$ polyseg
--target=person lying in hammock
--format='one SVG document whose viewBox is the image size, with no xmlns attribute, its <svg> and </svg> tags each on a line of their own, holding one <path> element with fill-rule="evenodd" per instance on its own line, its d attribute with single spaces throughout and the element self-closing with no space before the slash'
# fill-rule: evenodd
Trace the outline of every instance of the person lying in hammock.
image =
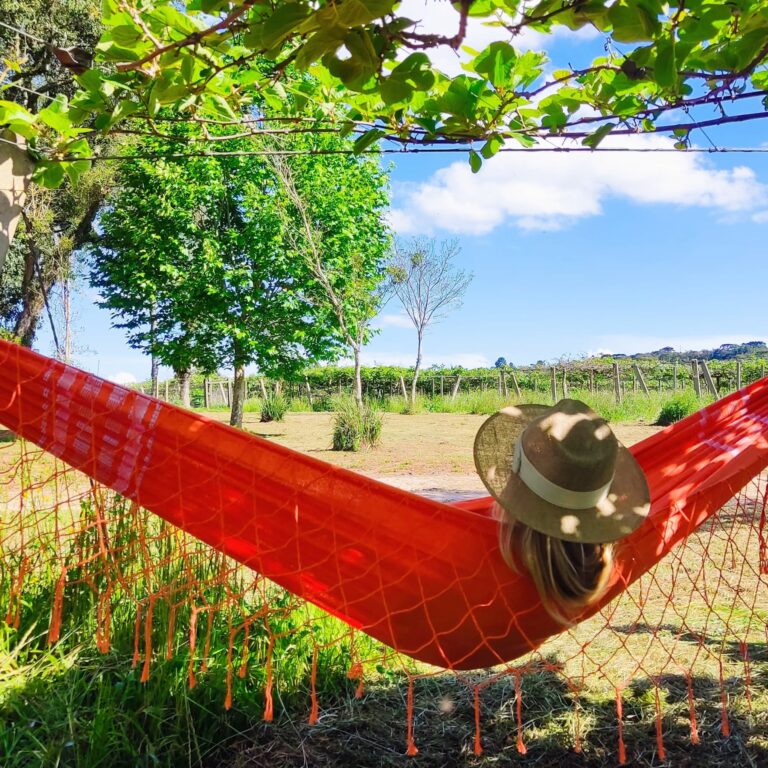
<svg viewBox="0 0 768 768">
<path fill-rule="evenodd" d="M 563 399 L 554 406 L 526 405 L 505 408 L 485 421 L 475 439 L 474 454 L 477 471 L 495 501 L 495 513 L 499 521 L 499 542 L 502 555 L 509 566 L 518 573 L 521 566 L 530 573 L 547 611 L 557 620 L 568 625 L 572 616 L 601 596 L 610 581 L 614 551 L 621 539 L 641 525 L 650 511 L 649 491 L 644 473 L 628 449 L 619 442 L 606 421 L 579 400 Z"/>
</svg>

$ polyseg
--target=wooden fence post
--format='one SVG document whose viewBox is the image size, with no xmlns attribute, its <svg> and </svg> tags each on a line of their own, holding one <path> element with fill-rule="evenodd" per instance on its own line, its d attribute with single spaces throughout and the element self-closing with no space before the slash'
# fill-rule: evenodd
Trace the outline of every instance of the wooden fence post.
<svg viewBox="0 0 768 768">
<path fill-rule="evenodd" d="M 736 391 L 740 390 L 742 387 L 742 368 L 741 361 L 737 361 L 736 366 Z"/>
<path fill-rule="evenodd" d="M 515 394 L 515 395 L 519 400 L 521 397 L 521 391 L 515 373 L 511 371 L 511 378 Z"/>
<path fill-rule="evenodd" d="M 208 378 L 203 378 L 203 404 L 205 409 L 209 409 L 209 393 L 208 389 L 209 385 L 209 381 Z"/>
<path fill-rule="evenodd" d="M 403 377 L 401 374 L 399 377 L 402 393 L 403 396 L 407 404 L 408 400 L 408 395 L 405 382 Z"/>
<path fill-rule="evenodd" d="M 704 378 L 705 384 L 710 393 L 716 400 L 718 396 L 718 392 L 715 386 L 706 361 L 702 359 L 701 363 L 701 367 Z"/>
<path fill-rule="evenodd" d="M 613 371 L 614 387 L 615 399 L 617 404 L 621 404 L 622 400 L 622 391 L 619 364 L 615 362 L 613 364 Z"/>
<path fill-rule="evenodd" d="M 164 400 L 169 403 L 169 380 L 166 379 L 164 383 Z"/>
<path fill-rule="evenodd" d="M 693 383 L 695 393 L 696 397 L 701 397 L 701 388 L 699 368 L 698 361 L 694 359 L 691 363 Z"/>
<path fill-rule="evenodd" d="M 442 374 L 440 377 L 440 395 L 444 397 L 444 377 Z"/>
<path fill-rule="evenodd" d="M 567 376 L 567 369 L 563 367 L 562 383 L 562 387 L 563 397 L 566 398 L 569 396 L 569 388 Z"/>
<path fill-rule="evenodd" d="M 310 384 L 308 377 L 305 377 L 305 381 L 310 409 L 314 410 L 314 406 L 312 392 Z"/>
<path fill-rule="evenodd" d="M 675 360 L 673 370 L 673 391 L 676 392 L 678 388 L 678 362 Z"/>
<path fill-rule="evenodd" d="M 643 376 L 642 372 L 637 363 L 633 363 L 633 367 L 635 375 L 636 380 L 639 384 L 645 395 L 649 397 L 649 391 Z"/>
<path fill-rule="evenodd" d="M 557 378 L 556 369 L 553 365 L 551 368 L 551 391 L 552 399 L 553 403 L 556 403 L 558 399 L 557 392 Z"/>
<path fill-rule="evenodd" d="M 594 394 L 595 390 L 595 386 L 594 371 L 595 370 L 591 369 L 589 371 L 589 387 L 590 393 Z"/>
<path fill-rule="evenodd" d="M 460 385 L 461 381 L 461 375 L 458 375 L 456 381 L 453 386 L 451 394 L 451 401 L 453 402 L 455 399 L 459 390 Z"/>
</svg>

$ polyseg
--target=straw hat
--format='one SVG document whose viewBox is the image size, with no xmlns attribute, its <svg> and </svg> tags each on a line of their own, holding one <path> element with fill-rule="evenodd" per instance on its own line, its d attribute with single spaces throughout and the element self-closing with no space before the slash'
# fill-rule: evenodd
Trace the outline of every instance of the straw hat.
<svg viewBox="0 0 768 768">
<path fill-rule="evenodd" d="M 628 535 L 644 521 L 650 510 L 649 492 L 644 473 L 628 449 L 619 442 L 606 422 L 580 401 L 565 398 L 552 407 L 540 405 L 525 405 L 504 408 L 484 422 L 475 438 L 474 457 L 478 473 L 491 494 L 515 518 L 524 524 L 551 537 L 588 543 L 607 543 Z"/>
</svg>

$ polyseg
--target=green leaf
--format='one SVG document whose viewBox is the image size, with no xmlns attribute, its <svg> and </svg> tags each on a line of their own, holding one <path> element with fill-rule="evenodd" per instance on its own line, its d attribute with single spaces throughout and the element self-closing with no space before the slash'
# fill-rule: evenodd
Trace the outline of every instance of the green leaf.
<svg viewBox="0 0 768 768">
<path fill-rule="evenodd" d="M 62 162 L 56 161 L 40 160 L 36 165 L 33 173 L 32 180 L 42 186 L 50 189 L 54 189 L 60 186 L 64 179 L 65 173 Z"/>
<path fill-rule="evenodd" d="M 131 25 L 120 25 L 109 29 L 108 36 L 119 46 L 125 46 L 129 47 L 134 45 L 143 39 L 143 34 L 141 30 L 135 26 Z"/>
<path fill-rule="evenodd" d="M 384 131 L 377 129 L 372 129 L 361 135 L 356 139 L 353 145 L 353 149 L 356 154 L 359 154 L 365 151 L 377 141 L 385 135 Z"/>
<path fill-rule="evenodd" d="M 517 59 L 516 51 L 510 44 L 502 41 L 498 41 L 491 44 L 474 59 L 473 66 L 475 72 L 486 77 L 495 87 L 511 85 L 511 75 Z"/>
<path fill-rule="evenodd" d="M 589 136 L 585 137 L 582 142 L 582 144 L 591 148 L 592 149 L 596 149 L 606 136 L 616 127 L 616 123 L 606 123 L 599 128 Z"/>
<path fill-rule="evenodd" d="M 381 79 L 379 86 L 382 99 L 385 104 L 391 104 L 402 101 L 408 101 L 411 97 L 414 91 L 413 86 L 401 79 L 391 75 L 390 77 Z"/>
<path fill-rule="evenodd" d="M 482 167 L 483 161 L 480 155 L 476 151 L 472 150 L 469 153 L 469 162 L 472 173 L 478 173 Z"/>
<path fill-rule="evenodd" d="M 486 142 L 482 148 L 480 153 L 485 160 L 489 159 L 492 157 L 504 146 L 504 140 L 497 136 L 491 136 Z"/>
<path fill-rule="evenodd" d="M 657 50 L 656 61 L 654 69 L 654 80 L 663 88 L 668 89 L 672 89 L 676 86 L 678 77 L 675 50 L 675 38 L 670 36 L 662 40 L 657 43 Z"/>
<path fill-rule="evenodd" d="M 295 2 L 289 2 L 279 5 L 273 14 L 263 24 L 261 35 L 261 44 L 266 49 L 270 49 L 282 42 L 293 34 L 299 24 L 308 18 L 312 12 L 311 8 L 303 3 Z"/>
<path fill-rule="evenodd" d="M 637 0 L 621 0 L 610 7 L 608 14 L 608 18 L 613 27 L 612 37 L 618 42 L 635 42 L 652 40 L 659 29 L 660 23 L 652 11 L 645 7 L 644 3 Z"/>
</svg>

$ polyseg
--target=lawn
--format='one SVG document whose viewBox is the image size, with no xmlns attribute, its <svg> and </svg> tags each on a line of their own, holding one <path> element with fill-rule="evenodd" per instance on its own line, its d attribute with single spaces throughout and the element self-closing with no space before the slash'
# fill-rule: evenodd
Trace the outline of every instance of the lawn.
<svg viewBox="0 0 768 768">
<path fill-rule="evenodd" d="M 768 589 L 758 567 L 760 505 L 764 488 L 754 485 L 602 612 L 505 669 L 458 675 L 424 667 L 393 655 L 199 545 L 140 510 L 133 509 L 32 449 L 20 461 L 21 443 L 0 444 L 0 502 L 5 510 L 1 532 L 0 608 L 10 623 L 0 629 L 0 766 L 204 765 L 240 766 L 370 766 L 615 765 L 619 751 L 617 704 L 622 705 L 622 747 L 632 765 L 768 765 L 768 658 L 766 648 Z M 463 414 L 385 414 L 382 446 L 353 455 L 330 452 L 331 413 L 291 413 L 284 422 L 261 424 L 256 414 L 246 414 L 246 429 L 322 459 L 445 498 L 480 493 L 471 458 L 472 439 L 484 416 Z M 45 643 L 63 561 L 70 557 L 58 643 Z M 646 424 L 613 424 L 620 438 L 630 444 L 657 429 Z M 414 757 L 406 757 L 409 690 L 412 695 Z M 99 599 L 99 586 L 118 584 L 109 600 Z M 274 719 L 264 722 L 269 689 Z M 148 594 L 154 613 L 147 632 Z M 315 695 L 317 722 L 308 724 Z"/>
</svg>

